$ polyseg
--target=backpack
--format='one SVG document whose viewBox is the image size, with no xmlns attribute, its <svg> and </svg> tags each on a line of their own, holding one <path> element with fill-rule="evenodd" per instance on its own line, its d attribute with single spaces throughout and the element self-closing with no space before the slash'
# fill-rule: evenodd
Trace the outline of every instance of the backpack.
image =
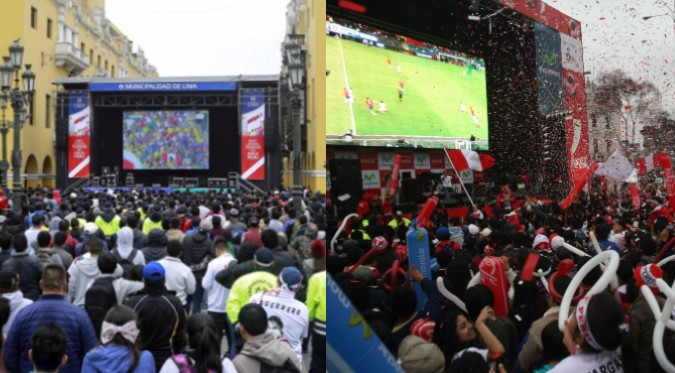
<svg viewBox="0 0 675 373">
<path fill-rule="evenodd" d="M 123 278 L 128 279 L 131 277 L 131 272 L 134 267 L 133 261 L 138 253 L 139 249 L 133 248 L 131 252 L 127 258 L 123 258 L 117 249 L 112 250 L 112 254 L 113 253 L 117 259 L 118 264 L 122 267 L 123 271 Z"/>
<path fill-rule="evenodd" d="M 260 361 L 261 366 L 260 367 L 260 373 L 300 373 L 300 370 L 292 363 L 291 359 L 287 359 L 282 366 L 272 366 Z"/>
<path fill-rule="evenodd" d="M 103 277 L 95 279 L 91 286 L 87 291 L 85 295 L 85 303 L 84 308 L 92 322 L 95 331 L 98 337 L 100 334 L 102 323 L 108 310 L 117 305 L 117 299 L 113 283 L 115 279 L 114 277 Z"/>
<path fill-rule="evenodd" d="M 193 365 L 190 359 L 186 355 L 182 354 L 177 354 L 171 358 L 178 368 L 179 373 L 198 373 L 198 369 L 197 366 Z M 206 373 L 217 373 L 213 369 L 209 369 Z"/>
</svg>

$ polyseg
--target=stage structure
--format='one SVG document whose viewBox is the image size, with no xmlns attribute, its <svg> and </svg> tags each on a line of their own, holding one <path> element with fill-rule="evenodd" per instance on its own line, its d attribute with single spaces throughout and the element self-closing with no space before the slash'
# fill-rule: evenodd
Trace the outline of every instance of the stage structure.
<svg viewBox="0 0 675 373">
<path fill-rule="evenodd" d="M 239 182 L 265 190 L 280 185 L 281 153 L 280 140 L 278 75 L 246 76 L 230 77 L 148 78 L 63 78 L 54 82 L 60 89 L 57 96 L 56 129 L 57 188 L 65 188 L 76 182 L 80 185 L 95 187 L 132 187 L 219 188 L 232 187 Z"/>
<path fill-rule="evenodd" d="M 393 0 L 385 3 L 363 0 L 355 2 L 365 6 L 362 13 L 339 7 L 337 1 L 328 0 L 326 27 L 327 49 L 327 149 L 328 159 L 357 159 L 359 168 L 350 170 L 360 174 L 361 185 L 341 190 L 344 185 L 333 175 L 337 170 L 329 169 L 329 185 L 339 187 L 331 197 L 348 194 L 358 196 L 365 192 L 380 197 L 388 187 L 389 161 L 396 154 L 408 155 L 408 165 L 399 169 L 399 180 L 416 179 L 421 175 L 440 174 L 445 168 L 439 148 L 466 148 L 489 153 L 497 160 L 495 167 L 476 177 L 487 189 L 508 183 L 514 188 L 526 180 L 528 194 L 557 198 L 567 194 L 575 179 L 589 165 L 588 130 L 584 84 L 581 27 L 579 22 L 538 0 L 462 0 L 449 2 Z"/>
</svg>

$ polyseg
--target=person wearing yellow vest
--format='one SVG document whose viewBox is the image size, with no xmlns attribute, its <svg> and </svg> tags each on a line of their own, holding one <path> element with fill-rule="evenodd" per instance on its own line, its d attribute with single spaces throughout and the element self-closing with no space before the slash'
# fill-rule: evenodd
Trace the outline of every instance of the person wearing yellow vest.
<svg viewBox="0 0 675 373">
<path fill-rule="evenodd" d="M 400 210 L 396 212 L 396 216 L 387 224 L 392 228 L 395 229 L 401 224 L 406 225 L 404 226 L 409 227 L 411 223 L 411 220 L 404 217 L 403 218 L 402 210 L 401 212 Z"/>
<path fill-rule="evenodd" d="M 148 234 L 153 229 L 157 228 L 163 230 L 162 225 L 161 206 L 155 205 L 152 209 L 150 214 L 148 218 L 144 221 L 142 230 L 143 234 Z"/>
<path fill-rule="evenodd" d="M 238 278 L 232 285 L 226 303 L 226 312 L 232 324 L 236 325 L 238 322 L 239 311 L 248 303 L 252 295 L 266 291 L 272 290 L 277 287 L 277 277 L 273 274 L 274 262 L 274 254 L 269 248 L 263 247 L 256 250 L 252 263 L 254 271 Z M 238 351 L 243 347 L 244 341 L 236 326 L 235 329 L 237 332 L 235 343 Z"/>
<path fill-rule="evenodd" d="M 309 279 L 308 284 L 307 305 L 309 312 L 309 320 L 313 323 L 312 334 L 312 354 L 310 372 L 319 372 L 326 371 L 326 363 L 325 359 L 326 353 L 326 323 L 327 319 L 326 310 L 326 270 L 315 274 Z"/>
<path fill-rule="evenodd" d="M 100 216 L 98 216 L 94 222 L 98 228 L 102 231 L 105 237 L 109 237 L 115 234 L 119 231 L 120 227 L 119 226 L 120 218 L 115 212 L 113 208 L 111 203 L 107 203 L 103 206 L 103 210 Z"/>
<path fill-rule="evenodd" d="M 351 230 L 350 238 L 353 239 L 370 240 L 371 238 L 366 231 L 361 228 L 363 228 L 362 221 L 359 219 L 354 219 L 352 223 Z M 361 232 L 362 237 L 353 237 L 355 232 Z"/>
</svg>

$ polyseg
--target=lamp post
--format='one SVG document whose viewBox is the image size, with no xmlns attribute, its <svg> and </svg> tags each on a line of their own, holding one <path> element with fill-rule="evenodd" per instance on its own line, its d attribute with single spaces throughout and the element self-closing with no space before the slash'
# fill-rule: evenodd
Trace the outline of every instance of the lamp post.
<svg viewBox="0 0 675 373">
<path fill-rule="evenodd" d="M 30 107 L 34 93 L 35 75 L 31 70 L 31 65 L 26 63 L 24 72 L 21 75 L 23 86 L 23 91 L 19 86 L 19 73 L 21 68 L 24 50 L 17 39 L 9 48 L 10 56 L 10 60 L 5 59 L 5 63 L 0 69 L 0 79 L 2 92 L 8 96 L 12 106 L 14 117 L 13 128 L 14 132 L 13 143 L 13 150 L 11 159 L 13 172 L 12 197 L 12 208 L 15 213 L 21 214 L 22 210 L 22 200 L 23 192 L 20 179 L 22 163 L 22 159 L 20 137 L 20 133 L 23 123 L 27 116 L 27 111 L 25 107 Z M 14 76 L 14 83 L 13 88 L 11 82 L 13 74 Z"/>
<path fill-rule="evenodd" d="M 302 145 L 301 142 L 301 125 L 304 120 L 303 105 L 305 82 L 305 51 L 301 50 L 304 42 L 304 35 L 294 34 L 287 35 L 289 40 L 286 46 L 286 51 L 289 74 L 288 80 L 290 89 L 293 114 L 292 116 L 293 130 L 293 184 L 292 188 L 293 202 L 293 206 L 299 214 L 302 210 L 302 197 L 301 162 Z"/>
<path fill-rule="evenodd" d="M 1 177 L 0 182 L 0 188 L 5 189 L 7 188 L 7 172 L 9 168 L 9 163 L 7 160 L 7 135 L 9 130 L 10 122 L 5 119 L 5 114 L 9 99 L 8 93 L 4 91 L 0 91 L 0 109 L 2 113 L 2 118 L 0 122 L 0 133 L 2 136 L 2 160 L 0 160 L 0 173 Z M 5 61 L 6 65 L 9 62 Z"/>
</svg>

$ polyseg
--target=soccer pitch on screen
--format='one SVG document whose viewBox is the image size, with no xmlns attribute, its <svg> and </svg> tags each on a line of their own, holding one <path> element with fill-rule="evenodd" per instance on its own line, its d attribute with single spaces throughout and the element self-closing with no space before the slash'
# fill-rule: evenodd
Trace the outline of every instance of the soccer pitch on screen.
<svg viewBox="0 0 675 373">
<path fill-rule="evenodd" d="M 484 145 L 480 148 L 487 150 L 488 130 L 487 99 L 485 70 L 452 64 L 366 44 L 362 42 L 326 34 L 326 64 L 331 73 L 327 78 L 326 98 L 327 108 L 327 135 L 341 136 L 351 130 L 355 138 L 373 138 L 401 139 L 409 141 L 430 139 L 423 144 L 433 147 L 453 147 L 455 138 L 469 140 L 472 136 Z M 372 99 L 373 105 L 372 111 L 365 101 Z M 346 99 L 345 88 L 351 93 L 351 99 Z"/>
</svg>

